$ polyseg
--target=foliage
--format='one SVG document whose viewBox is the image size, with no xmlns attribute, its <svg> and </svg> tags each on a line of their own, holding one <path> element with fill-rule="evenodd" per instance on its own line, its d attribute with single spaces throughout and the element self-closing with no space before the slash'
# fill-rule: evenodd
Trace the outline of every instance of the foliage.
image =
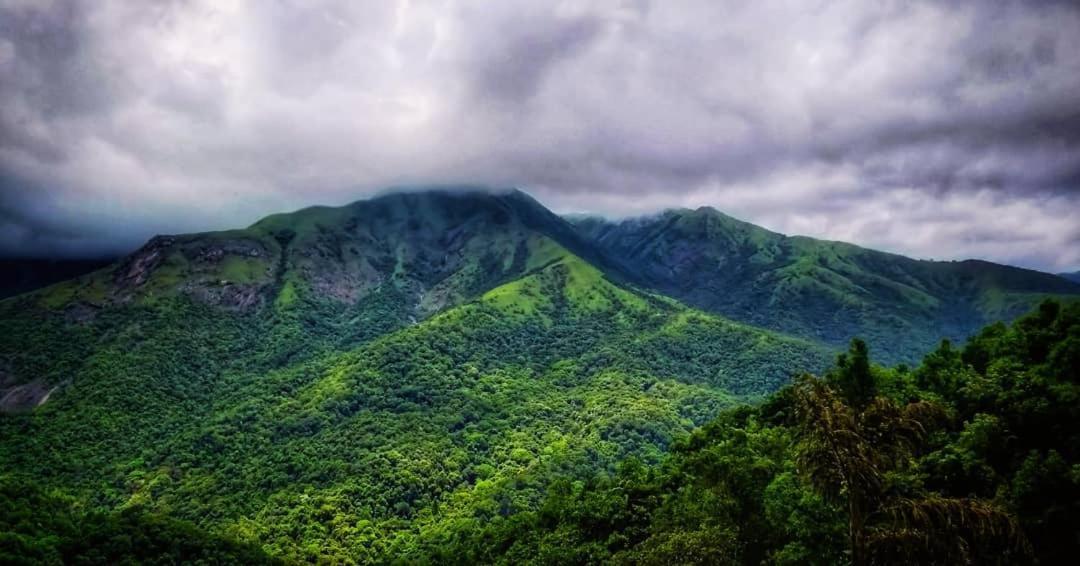
<svg viewBox="0 0 1080 566">
<path fill-rule="evenodd" d="M 937 296 L 859 277 L 837 280 L 836 271 L 878 260 L 839 245 L 798 257 L 764 230 L 745 233 L 732 243 L 756 267 L 785 262 L 774 311 L 797 321 L 819 316 L 826 333 L 796 339 L 691 308 L 642 285 L 563 221 L 520 193 L 498 196 L 400 195 L 335 209 L 318 208 L 268 218 L 243 231 L 159 238 L 113 267 L 0 302 L 0 393 L 28 387 L 42 396 L 0 415 L 0 559 L 33 562 L 222 562 L 427 563 L 826 564 L 907 560 L 930 562 L 1023 558 L 1025 539 L 1041 564 L 1067 563 L 1079 550 L 1080 453 L 1080 306 L 1050 302 L 1011 325 L 990 325 L 961 348 L 945 341 L 914 369 L 873 365 L 871 348 L 894 335 L 886 360 L 908 347 L 907 326 L 870 325 L 876 334 L 837 358 L 815 338 L 832 339 L 841 319 L 866 305 L 860 290 L 901 293 L 903 304 L 933 305 Z M 679 220 L 681 229 L 722 241 L 737 225 L 706 212 Z M 803 370 L 824 375 L 786 386 Z M 731 312 L 757 323 L 764 310 Z"/>
<path fill-rule="evenodd" d="M 945 343 L 914 370 L 864 366 L 858 360 L 867 350 L 857 342 L 823 380 L 807 376 L 756 406 L 732 408 L 676 444 L 659 465 L 643 466 L 629 459 L 618 472 L 555 485 L 538 511 L 526 511 L 482 529 L 444 538 L 456 543 L 428 556 L 451 562 L 510 563 L 572 563 L 783 564 L 1012 564 L 1016 563 L 1069 564 L 1080 549 L 1077 480 L 1077 368 L 1071 349 L 1080 329 L 1080 307 L 1049 302 L 1011 326 L 989 326 L 960 353 Z M 854 384 L 860 395 L 842 389 Z"/>
<path fill-rule="evenodd" d="M 295 311 L 221 317 L 219 311 L 182 300 L 101 312 L 92 322 L 74 325 L 50 313 L 4 319 L 8 370 L 74 374 L 68 390 L 37 410 L 0 419 L 3 468 L 18 473 L 3 518 L 7 551 L 31 561 L 153 559 L 141 547 L 159 556 L 259 552 L 290 562 L 586 563 L 833 564 L 850 560 L 852 500 L 862 522 L 859 560 L 869 563 L 1021 561 L 1027 548 L 1044 564 L 1065 564 L 1079 550 L 1072 534 L 1079 517 L 1076 338 L 1080 335 L 1080 308 L 1049 303 L 1011 326 L 991 325 L 959 351 L 945 343 L 915 369 L 875 367 L 858 341 L 821 380 L 808 377 L 754 405 L 737 405 L 716 387 L 761 391 L 728 378 L 728 371 L 753 376 L 753 358 L 712 355 L 726 347 L 751 353 L 746 344 L 787 343 L 714 318 L 596 281 L 586 293 L 565 293 L 575 280 L 556 261 L 535 276 L 540 308 L 527 317 L 509 301 L 480 299 L 414 326 L 342 340 L 331 312 L 308 320 L 315 303 Z M 828 438 L 849 440 L 839 460 L 827 455 Z M 59 518 L 56 524 L 31 519 L 41 512 Z"/>
<path fill-rule="evenodd" d="M 392 556 L 424 557 L 447 546 L 444 539 L 537 509 L 552 485 L 565 477 L 572 482 L 611 472 L 628 456 L 656 465 L 676 439 L 740 400 L 756 398 L 790 379 L 785 367 L 824 367 L 828 356 L 822 347 L 732 323 L 614 283 L 577 257 L 556 249 L 525 277 L 414 325 L 407 323 L 409 295 L 392 284 L 345 309 L 316 298 L 302 285 L 288 302 L 255 311 L 226 311 L 179 296 L 100 309 L 80 320 L 34 306 L 32 297 L 4 305 L 12 315 L 0 320 L 0 340 L 11 375 L 45 374 L 53 381 L 70 380 L 43 407 L 0 418 L 0 465 L 79 502 L 92 512 L 109 516 L 126 511 L 187 521 L 212 534 L 249 543 L 287 561 L 381 562 Z M 719 531 L 656 542 L 656 554 L 720 538 Z"/>
<path fill-rule="evenodd" d="M 174 564 L 178 563 L 205 564 L 239 563 L 252 564 L 279 564 L 256 547 L 208 535 L 191 524 L 159 516 L 146 515 L 128 510 L 113 514 L 84 513 L 72 499 L 44 492 L 34 483 L 28 480 L 4 476 L 0 480 L 0 564 Z"/>
</svg>

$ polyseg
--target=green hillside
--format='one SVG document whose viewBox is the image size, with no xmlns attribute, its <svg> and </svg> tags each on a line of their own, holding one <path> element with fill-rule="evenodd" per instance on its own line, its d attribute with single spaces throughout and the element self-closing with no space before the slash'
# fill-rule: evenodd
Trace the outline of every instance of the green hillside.
<svg viewBox="0 0 1080 566">
<path fill-rule="evenodd" d="M 0 302 L 0 562 L 113 564 L 119 562 L 293 563 L 596 562 L 610 559 L 654 531 L 668 533 L 701 516 L 659 506 L 663 490 L 633 508 L 642 520 L 625 532 L 617 497 L 593 509 L 591 494 L 607 498 L 612 479 L 632 468 L 660 479 L 674 463 L 669 452 L 720 415 L 743 414 L 805 372 L 824 372 L 835 358 L 837 337 L 805 330 L 815 312 L 829 333 L 849 322 L 834 311 L 841 300 L 863 315 L 848 330 L 878 329 L 877 338 L 911 348 L 918 317 L 944 317 L 943 289 L 977 289 L 980 317 L 1009 316 L 1018 305 L 1055 289 L 1027 272 L 982 263 L 959 263 L 947 278 L 931 265 L 848 246 L 785 238 L 710 212 L 672 214 L 671 226 L 631 250 L 615 247 L 597 224 L 570 224 L 521 192 L 432 191 L 392 194 L 338 208 L 317 207 L 266 218 L 243 230 L 156 237 L 129 257 L 85 275 Z M 755 287 L 745 298 L 769 289 L 772 313 L 758 321 L 749 306 L 726 315 L 690 282 L 716 294 L 739 279 L 709 264 L 723 260 L 738 274 L 742 264 L 787 267 L 760 271 L 762 282 L 782 271 L 784 285 Z M 711 476 L 786 469 L 791 431 L 756 431 L 717 448 L 763 442 Z M 719 553 L 740 535 L 719 528 L 655 547 L 690 552 L 705 540 Z M 898 395 L 918 395 L 933 382 L 918 371 L 896 383 L 922 379 Z M 874 293 L 884 257 L 903 267 Z M 720 519 L 762 524 L 753 507 Z M 564 524 L 570 506 L 589 511 L 584 523 Z M 716 484 L 755 498 L 761 485 Z M 897 313 L 874 302 L 895 290 Z M 892 317 L 897 335 L 886 332 L 872 315 Z M 823 551 L 839 552 L 827 521 Z M 686 495 L 712 505 L 711 496 L 687 489 Z M 649 489 L 675 489 L 682 475 Z M 666 289 L 663 274 L 688 283 Z M 755 552 L 722 556 L 766 556 L 759 540 Z M 837 510 L 814 508 L 831 522 Z M 776 322 L 787 311 L 791 328 Z"/>
<path fill-rule="evenodd" d="M 1080 285 L 1043 273 L 981 261 L 941 262 L 921 261 L 838 242 L 786 236 L 735 219 L 708 207 L 695 210 L 672 210 L 656 216 L 615 222 L 589 217 L 573 219 L 580 231 L 612 257 L 619 258 L 625 269 L 638 275 L 642 284 L 695 306 L 743 322 L 841 346 L 854 336 L 863 336 L 885 362 L 913 361 L 931 349 L 942 336 L 960 342 L 986 324 L 999 320 L 1013 320 L 1049 296 L 1080 296 Z"/>
<path fill-rule="evenodd" d="M 796 367 L 824 368 L 831 355 L 824 347 L 735 323 L 623 285 L 512 213 L 501 222 L 464 213 L 463 258 L 451 269 L 431 260 L 424 235 L 399 244 L 357 247 L 354 275 L 384 250 L 398 249 L 402 260 L 380 272 L 387 279 L 349 301 L 320 285 L 323 261 L 340 267 L 336 254 L 318 255 L 319 242 L 343 241 L 357 234 L 324 217 L 336 209 L 269 218 L 244 231 L 158 239 L 113 269 L 1 303 L 0 338 L 6 385 L 41 394 L 0 418 L 0 466 L 13 482 L 30 482 L 101 517 L 131 516 L 195 525 L 206 537 L 293 561 L 381 562 L 416 550 L 446 530 L 536 508 L 554 477 L 588 477 L 631 456 L 657 463 L 670 443 L 727 407 L 771 392 L 789 381 Z M 460 305 L 429 314 L 424 298 L 441 284 Z M 474 259 L 481 249 L 502 249 L 511 259 L 487 265 L 481 282 Z M 388 222 L 402 221 L 382 210 L 376 215 Z M 294 234 L 281 245 L 278 235 L 287 229 Z M 407 218 L 425 210 L 409 206 Z M 429 267 L 444 278 L 424 275 Z"/>
<path fill-rule="evenodd" d="M 521 513 L 445 538 L 448 543 L 408 557 L 416 561 L 498 564 L 548 563 L 581 564 L 996 564 L 1072 565 L 1080 548 L 1076 527 L 1080 524 L 1080 405 L 1080 304 L 1046 303 L 1011 326 L 996 324 L 985 328 L 961 350 L 944 341 L 913 370 L 871 365 L 865 345 L 859 342 L 821 378 L 805 376 L 759 405 L 733 408 L 678 442 L 658 466 L 627 460 L 615 474 L 601 473 L 586 482 L 557 482 L 538 510 Z"/>
<path fill-rule="evenodd" d="M 151 301 L 183 294 L 204 303 L 240 310 L 254 310 L 266 303 L 286 308 L 299 293 L 340 304 L 353 304 L 392 285 L 407 296 L 410 314 L 421 318 L 522 274 L 530 259 L 530 238 L 542 234 L 598 265 L 603 266 L 570 225 L 521 192 L 496 193 L 442 190 L 419 193 L 395 193 L 337 208 L 315 207 L 268 217 L 246 229 L 175 236 L 158 236 L 117 265 L 90 276 L 56 286 L 41 298 L 53 307 L 79 302 L 96 307 L 108 304 Z"/>
</svg>

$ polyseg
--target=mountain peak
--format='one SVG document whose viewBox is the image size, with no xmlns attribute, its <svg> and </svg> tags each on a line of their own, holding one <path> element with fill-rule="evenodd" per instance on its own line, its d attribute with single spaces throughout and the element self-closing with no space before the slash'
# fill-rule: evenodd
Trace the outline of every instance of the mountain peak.
<svg viewBox="0 0 1080 566">
<path fill-rule="evenodd" d="M 867 338 L 890 362 L 927 349 L 942 335 L 958 341 L 987 321 L 1012 318 L 1048 294 L 1080 294 L 1080 286 L 1056 276 L 982 262 L 926 262 L 845 244 L 779 234 L 734 218 L 712 207 L 673 209 L 654 215 L 613 222 L 594 217 L 568 220 L 558 216 L 520 189 L 459 186 L 406 187 L 339 207 L 319 206 L 267 217 L 242 230 L 158 237 L 112 267 L 46 290 L 39 295 L 46 306 L 67 308 L 74 304 L 97 306 L 184 296 L 222 307 L 250 312 L 268 306 L 286 310 L 298 300 L 347 309 L 366 301 L 390 301 L 397 313 L 417 320 L 482 295 L 485 291 L 521 277 L 555 258 L 550 250 L 563 250 L 595 268 L 616 283 L 629 283 L 741 321 L 833 344 L 842 344 L 856 334 Z M 910 339 L 895 341 L 897 327 Z"/>
<path fill-rule="evenodd" d="M 250 310 L 269 304 L 286 308 L 298 298 L 350 306 L 391 290 L 413 317 L 419 318 L 463 302 L 536 266 L 532 256 L 546 253 L 549 242 L 615 274 L 619 271 L 582 239 L 572 226 L 521 190 L 464 186 L 400 189 L 338 207 L 316 206 L 265 217 L 243 230 L 157 237 L 111 268 L 81 283 L 73 282 L 51 294 L 50 304 L 59 306 L 77 302 L 96 304 L 152 300 L 179 295 L 230 308 Z"/>
</svg>

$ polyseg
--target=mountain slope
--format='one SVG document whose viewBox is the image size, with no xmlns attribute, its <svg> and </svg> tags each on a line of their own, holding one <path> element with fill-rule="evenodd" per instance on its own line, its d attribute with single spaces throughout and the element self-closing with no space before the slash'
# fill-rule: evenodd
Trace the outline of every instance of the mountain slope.
<svg viewBox="0 0 1080 566">
<path fill-rule="evenodd" d="M 163 518 L 197 525 L 208 546 L 234 541 L 290 561 L 384 563 L 456 525 L 536 508 L 554 477 L 590 477 L 631 456 L 654 463 L 672 441 L 732 404 L 775 390 L 801 369 L 821 369 L 833 354 L 820 345 L 735 323 L 625 284 L 626 275 L 582 239 L 571 226 L 522 194 L 436 193 L 389 195 L 337 209 L 319 208 L 269 217 L 244 230 L 156 238 L 128 258 L 84 277 L 0 302 L 0 394 L 8 414 L 0 414 L 0 470 L 93 514 Z"/>
<path fill-rule="evenodd" d="M 520 191 L 498 193 L 449 189 L 416 193 L 394 193 L 336 208 L 316 207 L 268 217 L 243 230 L 157 237 L 107 272 L 57 288 L 45 298 L 55 305 L 77 300 L 92 304 L 153 300 L 162 296 L 187 295 L 206 303 L 248 311 L 265 303 L 290 304 L 298 293 L 350 305 L 390 283 L 408 296 L 415 314 L 425 316 L 520 274 L 528 262 L 530 238 L 541 233 L 601 267 L 604 259 L 593 252 L 569 224 Z"/>
<path fill-rule="evenodd" d="M 573 227 L 520 191 L 493 193 L 479 190 L 449 189 L 412 193 L 394 193 L 338 208 L 318 207 L 268 217 L 245 229 L 186 235 L 156 236 L 134 253 L 105 269 L 11 300 L 5 308 L 12 313 L 30 310 L 61 311 L 68 324 L 83 325 L 117 309 L 130 313 L 182 298 L 210 308 L 209 312 L 251 316 L 265 327 L 267 345 L 257 348 L 276 365 L 307 358 L 318 352 L 347 348 L 475 297 L 500 284 L 514 279 L 546 258 L 541 241 L 552 241 L 600 267 L 617 280 L 625 278 L 577 234 Z M 0 398 L 10 391 L 10 384 L 36 379 L 41 373 L 0 373 Z M 33 406 L 50 390 L 40 386 L 17 396 L 18 406 Z M 19 347 L 34 347 L 28 341 Z"/>
<path fill-rule="evenodd" d="M 793 368 L 823 368 L 832 354 L 817 345 L 743 326 L 619 284 L 553 240 L 537 235 L 522 276 L 415 324 L 382 334 L 361 345 L 276 366 L 262 337 L 287 320 L 267 316 L 272 309 L 246 311 L 210 306 L 189 295 L 163 296 L 148 304 L 119 304 L 72 328 L 58 315 L 40 331 L 68 337 L 63 348 L 52 338 L 56 351 L 76 350 L 51 372 L 69 374 L 73 382 L 36 410 L 0 419 L 0 468 L 25 474 L 48 487 L 65 490 L 103 511 L 133 509 L 197 523 L 210 534 L 257 545 L 274 556 L 295 560 L 384 562 L 453 525 L 536 508 L 553 476 L 588 477 L 630 455 L 654 462 L 672 440 L 741 398 L 774 390 L 789 379 Z"/>
<path fill-rule="evenodd" d="M 1075 282 L 1080 283 L 1080 271 L 1075 272 L 1067 273 L 1059 273 L 1058 276 L 1069 280 Z"/>
<path fill-rule="evenodd" d="M 785 236 L 730 217 L 710 208 L 674 210 L 655 216 L 614 222 L 596 218 L 575 218 L 578 229 L 611 256 L 621 259 L 624 269 L 639 274 L 642 284 L 698 307 L 750 324 L 839 345 L 856 335 L 866 338 L 886 362 L 910 361 L 930 349 L 943 336 L 959 342 L 986 323 L 1015 318 L 1049 295 L 1080 295 L 1080 286 L 1048 274 L 979 261 L 947 262 L 921 261 L 837 242 Z"/>
<path fill-rule="evenodd" d="M 168 525 L 196 525 L 210 552 L 254 551 L 290 561 L 382 564 L 396 557 L 422 556 L 492 519 L 537 509 L 555 480 L 580 481 L 608 472 L 625 459 L 656 463 L 671 443 L 725 408 L 779 389 L 799 371 L 820 371 L 834 354 L 819 341 L 780 334 L 702 311 L 659 292 L 669 277 L 688 280 L 670 295 L 696 300 L 738 289 L 710 261 L 740 267 L 748 250 L 754 266 L 784 260 L 794 290 L 805 288 L 847 301 L 845 281 L 868 285 L 854 269 L 878 272 L 876 252 L 783 237 L 709 213 L 681 218 L 625 251 L 603 241 L 595 227 L 570 225 L 522 193 L 433 192 L 388 195 L 338 208 L 315 208 L 269 217 L 243 230 L 155 238 L 128 258 L 85 276 L 0 302 L 0 468 L 8 485 L 31 484 L 91 516 L 164 518 Z M 1013 290 L 1028 280 L 1011 270 L 972 264 L 973 278 Z M 911 275 L 900 306 L 913 311 L 937 299 L 928 283 Z M 1008 307 L 1013 294 L 986 294 L 985 309 Z M 798 308 L 780 291 L 774 308 Z M 709 293 L 688 293 L 696 281 Z M 116 532 L 141 532 L 137 523 Z M 941 288 L 955 281 L 930 279 Z"/>
</svg>

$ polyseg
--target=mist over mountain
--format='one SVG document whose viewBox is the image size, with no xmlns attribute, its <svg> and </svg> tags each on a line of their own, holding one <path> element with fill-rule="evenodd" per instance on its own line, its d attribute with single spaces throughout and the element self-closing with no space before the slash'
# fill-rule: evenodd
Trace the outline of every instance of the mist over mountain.
<svg viewBox="0 0 1080 566">
<path fill-rule="evenodd" d="M 157 231 L 178 233 L 243 226 L 266 214 L 316 203 L 341 204 L 391 185 L 457 182 L 527 186 L 552 209 L 638 216 L 669 207 L 710 205 L 776 231 L 845 241 L 922 258 L 976 258 L 1056 272 L 1080 266 L 1076 147 L 1080 144 L 1080 10 L 1074 2 L 842 2 L 825 11 L 805 4 L 621 1 L 574 4 L 508 0 L 499 5 L 417 2 L 236 3 L 225 5 L 213 0 L 112 4 L 67 0 L 50 2 L 5 2 L 0 11 L 0 228 L 0 254 L 53 255 L 127 250 Z"/>
</svg>

